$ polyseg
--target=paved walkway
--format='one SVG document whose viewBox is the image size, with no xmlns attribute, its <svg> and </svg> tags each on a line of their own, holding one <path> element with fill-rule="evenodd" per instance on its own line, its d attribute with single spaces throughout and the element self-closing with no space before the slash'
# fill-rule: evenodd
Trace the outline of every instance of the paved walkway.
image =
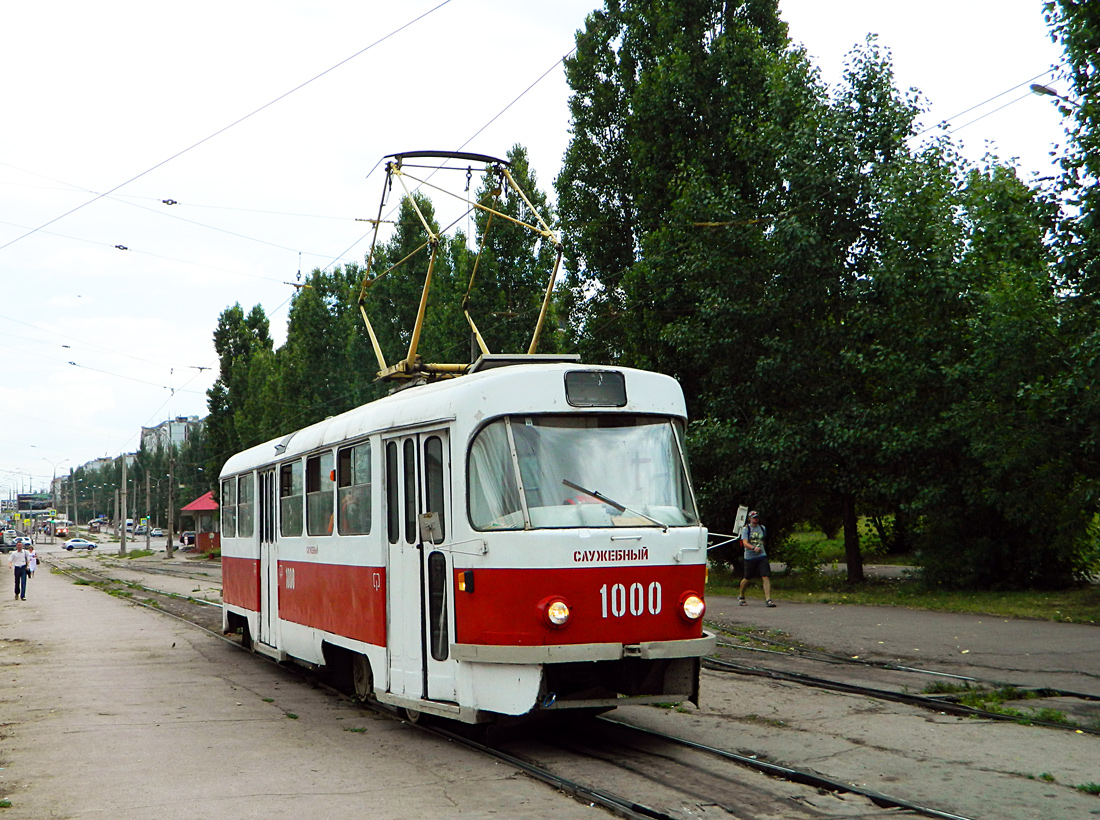
<svg viewBox="0 0 1100 820">
<path fill-rule="evenodd" d="M 439 817 L 594 818 L 596 812 L 493 761 L 459 749 L 384 716 L 376 716 L 320 690 L 296 676 L 185 625 L 41 568 L 30 582 L 26 602 L 11 599 L 11 575 L 0 571 L 10 597 L 0 599 L 0 796 L 11 803 L 2 816 L 13 819 L 72 818 L 166 820 L 205 818 L 401 818 Z"/>
</svg>

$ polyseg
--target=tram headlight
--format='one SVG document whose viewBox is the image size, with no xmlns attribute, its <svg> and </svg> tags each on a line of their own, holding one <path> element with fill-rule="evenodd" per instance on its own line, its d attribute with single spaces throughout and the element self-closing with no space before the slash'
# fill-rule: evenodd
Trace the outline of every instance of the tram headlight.
<svg viewBox="0 0 1100 820">
<path fill-rule="evenodd" d="M 555 628 L 562 628 L 568 623 L 571 613 L 571 609 L 567 601 L 560 597 L 551 597 L 541 601 L 539 607 L 548 626 Z"/>
<path fill-rule="evenodd" d="M 699 620 L 705 612 L 705 603 L 699 594 L 688 591 L 681 598 L 681 612 L 686 621 L 693 622 Z"/>
</svg>

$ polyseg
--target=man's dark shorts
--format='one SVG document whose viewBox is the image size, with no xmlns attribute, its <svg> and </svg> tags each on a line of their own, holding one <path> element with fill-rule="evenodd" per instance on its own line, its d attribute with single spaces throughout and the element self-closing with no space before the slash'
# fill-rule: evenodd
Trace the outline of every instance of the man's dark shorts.
<svg viewBox="0 0 1100 820">
<path fill-rule="evenodd" d="M 750 579 L 760 577 L 770 577 L 770 565 L 766 556 L 761 556 L 760 558 L 744 559 L 744 579 Z"/>
</svg>

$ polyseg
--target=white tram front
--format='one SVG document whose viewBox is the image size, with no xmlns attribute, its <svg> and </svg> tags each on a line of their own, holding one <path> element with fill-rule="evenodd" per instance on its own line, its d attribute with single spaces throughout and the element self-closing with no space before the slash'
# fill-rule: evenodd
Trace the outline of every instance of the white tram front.
<svg viewBox="0 0 1100 820">
<path fill-rule="evenodd" d="M 684 453 L 685 402 L 675 379 L 633 369 L 554 363 L 495 367 L 455 379 L 407 389 L 233 456 L 221 476 L 224 627 L 264 654 L 332 668 L 363 696 L 416 713 L 480 723 L 549 709 L 613 707 L 619 703 L 697 700 L 700 657 L 713 649 L 715 638 L 702 630 L 706 532 L 698 520 Z"/>
</svg>

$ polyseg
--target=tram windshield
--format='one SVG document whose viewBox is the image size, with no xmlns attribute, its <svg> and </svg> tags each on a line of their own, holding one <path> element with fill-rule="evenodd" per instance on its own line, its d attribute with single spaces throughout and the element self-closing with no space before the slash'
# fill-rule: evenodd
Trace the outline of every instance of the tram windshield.
<svg viewBox="0 0 1100 820">
<path fill-rule="evenodd" d="M 699 524 L 684 458 L 683 426 L 669 418 L 614 414 L 510 416 L 493 421 L 478 433 L 471 446 L 469 469 L 469 507 L 472 525 L 481 530 L 540 528 L 689 526 Z M 576 488 L 588 488 L 615 502 L 613 506 Z"/>
</svg>

